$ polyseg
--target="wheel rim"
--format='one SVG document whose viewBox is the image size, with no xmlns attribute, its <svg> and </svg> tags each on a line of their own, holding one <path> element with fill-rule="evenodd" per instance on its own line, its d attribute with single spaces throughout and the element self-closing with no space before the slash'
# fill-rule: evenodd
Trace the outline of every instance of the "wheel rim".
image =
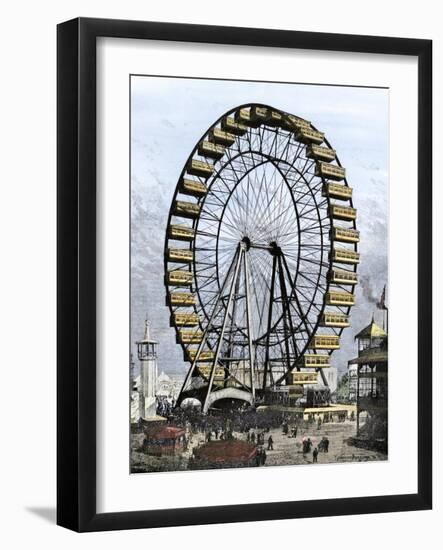
<svg viewBox="0 0 443 550">
<path fill-rule="evenodd" d="M 248 105 L 250 113 L 258 107 L 280 115 L 280 123 L 245 124 L 246 131 L 223 146 L 223 153 L 215 158 L 213 149 L 207 156 L 201 148 L 211 137 L 214 144 L 214 130 L 223 131 L 223 122 L 245 110 L 245 106 L 239 107 L 222 116 L 204 135 L 191 154 L 181 174 L 174 200 L 183 195 L 183 179 L 189 177 L 190 163 L 196 160 L 211 166 L 211 174 L 192 174 L 192 180 L 204 186 L 205 192 L 200 196 L 194 193 L 193 200 L 200 212 L 187 223 L 195 234 L 187 246 L 193 261 L 186 264 L 193 278 L 189 288 L 195 296 L 195 302 L 191 307 L 198 321 L 194 332 L 205 333 L 207 350 L 217 349 L 218 341 L 222 340 L 217 366 L 222 363 L 229 343 L 226 333 L 211 325 L 210 320 L 218 296 L 221 310 L 228 308 L 228 298 L 219 296 L 233 258 L 240 245 L 247 251 L 249 272 L 248 284 L 239 282 L 237 296 L 245 293 L 247 285 L 251 296 L 250 317 L 247 332 L 243 328 L 246 316 L 246 306 L 238 308 L 242 313 L 227 312 L 235 331 L 244 339 L 237 344 L 238 359 L 245 359 L 245 341 L 252 331 L 256 365 L 271 361 L 277 364 L 279 354 L 283 358 L 272 383 L 286 383 L 285 372 L 303 370 L 302 357 L 312 346 L 321 325 L 320 336 L 339 337 L 346 325 L 338 322 L 348 316 L 352 304 L 355 281 L 349 282 L 356 272 L 358 261 L 357 245 L 358 239 L 355 218 L 343 219 L 337 217 L 336 207 L 343 204 L 346 215 L 353 210 L 351 194 L 346 198 L 334 196 L 334 187 L 348 188 L 347 179 L 328 173 L 335 170 L 340 176 L 341 164 L 336 156 L 328 161 L 329 167 L 318 166 L 327 163 L 312 154 L 313 144 L 307 139 L 294 139 L 294 128 L 288 123 L 290 115 L 267 106 Z M 165 247 L 168 297 L 176 288 L 167 280 L 170 270 L 183 268 L 185 264 L 171 263 L 168 253 L 174 240 L 168 232 Z M 180 335 L 182 330 L 175 322 L 174 313 L 182 309 L 172 306 L 170 298 L 171 322 L 177 329 L 177 338 L 187 354 L 194 344 L 184 342 Z M 171 205 L 168 228 L 177 220 L 183 221 Z M 330 355 L 336 346 L 315 349 L 315 355 Z M 322 138 L 321 155 L 333 150 L 328 141 Z M 351 234 L 352 240 L 337 239 L 337 231 Z M 338 298 L 338 303 L 331 302 L 331 285 Z M 352 298 L 352 302 L 342 303 L 344 293 Z M 193 376 L 197 373 L 195 357 L 191 368 Z M 337 259 L 337 241 L 343 251 Z M 336 320 L 326 323 L 325 318 L 334 316 Z M 316 129 L 310 124 L 310 131 L 315 135 Z"/>
</svg>

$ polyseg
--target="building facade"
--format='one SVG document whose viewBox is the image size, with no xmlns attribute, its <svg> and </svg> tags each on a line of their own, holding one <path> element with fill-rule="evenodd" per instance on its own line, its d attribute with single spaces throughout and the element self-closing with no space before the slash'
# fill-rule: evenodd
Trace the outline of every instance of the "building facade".
<svg viewBox="0 0 443 550">
<path fill-rule="evenodd" d="M 157 396 L 162 397 L 168 398 L 177 399 L 184 381 L 184 377 L 179 375 L 169 375 L 162 371 L 158 377 L 157 382 Z"/>
<path fill-rule="evenodd" d="M 350 402 L 356 402 L 357 398 L 357 389 L 358 373 L 357 364 L 350 364 L 348 367 L 348 378 L 349 390 L 349 394 L 348 398 Z"/>
<path fill-rule="evenodd" d="M 349 367 L 356 370 L 357 435 L 357 437 L 367 441 L 370 445 L 378 447 L 382 450 L 387 450 L 388 425 L 388 334 L 374 322 L 373 318 L 371 323 L 361 331 L 355 337 L 358 342 L 358 356 L 349 362 Z"/>
</svg>

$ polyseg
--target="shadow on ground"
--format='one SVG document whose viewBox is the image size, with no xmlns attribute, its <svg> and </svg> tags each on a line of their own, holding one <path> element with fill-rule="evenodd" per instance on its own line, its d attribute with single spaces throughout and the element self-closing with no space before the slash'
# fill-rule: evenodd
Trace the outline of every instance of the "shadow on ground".
<svg viewBox="0 0 443 550">
<path fill-rule="evenodd" d="M 56 507 L 39 507 L 35 506 L 33 507 L 27 507 L 26 510 L 32 514 L 37 516 L 50 523 L 55 524 L 56 522 Z"/>
</svg>

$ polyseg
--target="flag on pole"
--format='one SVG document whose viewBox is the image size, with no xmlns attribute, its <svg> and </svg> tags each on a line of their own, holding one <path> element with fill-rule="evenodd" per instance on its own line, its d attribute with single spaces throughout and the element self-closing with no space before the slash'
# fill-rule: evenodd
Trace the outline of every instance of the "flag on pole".
<svg viewBox="0 0 443 550">
<path fill-rule="evenodd" d="M 377 307 L 380 309 L 387 310 L 387 307 L 385 302 L 386 294 L 386 284 L 383 289 L 382 293 L 378 302 L 377 303 Z"/>
</svg>

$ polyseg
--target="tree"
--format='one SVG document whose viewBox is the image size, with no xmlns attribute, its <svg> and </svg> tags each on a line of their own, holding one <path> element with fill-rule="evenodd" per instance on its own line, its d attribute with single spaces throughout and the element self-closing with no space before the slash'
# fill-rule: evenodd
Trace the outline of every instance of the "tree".
<svg viewBox="0 0 443 550">
<path fill-rule="evenodd" d="M 337 401 L 341 402 L 350 400 L 349 399 L 349 377 L 347 373 L 344 373 L 340 379 L 339 379 L 337 387 L 336 392 Z"/>
</svg>

